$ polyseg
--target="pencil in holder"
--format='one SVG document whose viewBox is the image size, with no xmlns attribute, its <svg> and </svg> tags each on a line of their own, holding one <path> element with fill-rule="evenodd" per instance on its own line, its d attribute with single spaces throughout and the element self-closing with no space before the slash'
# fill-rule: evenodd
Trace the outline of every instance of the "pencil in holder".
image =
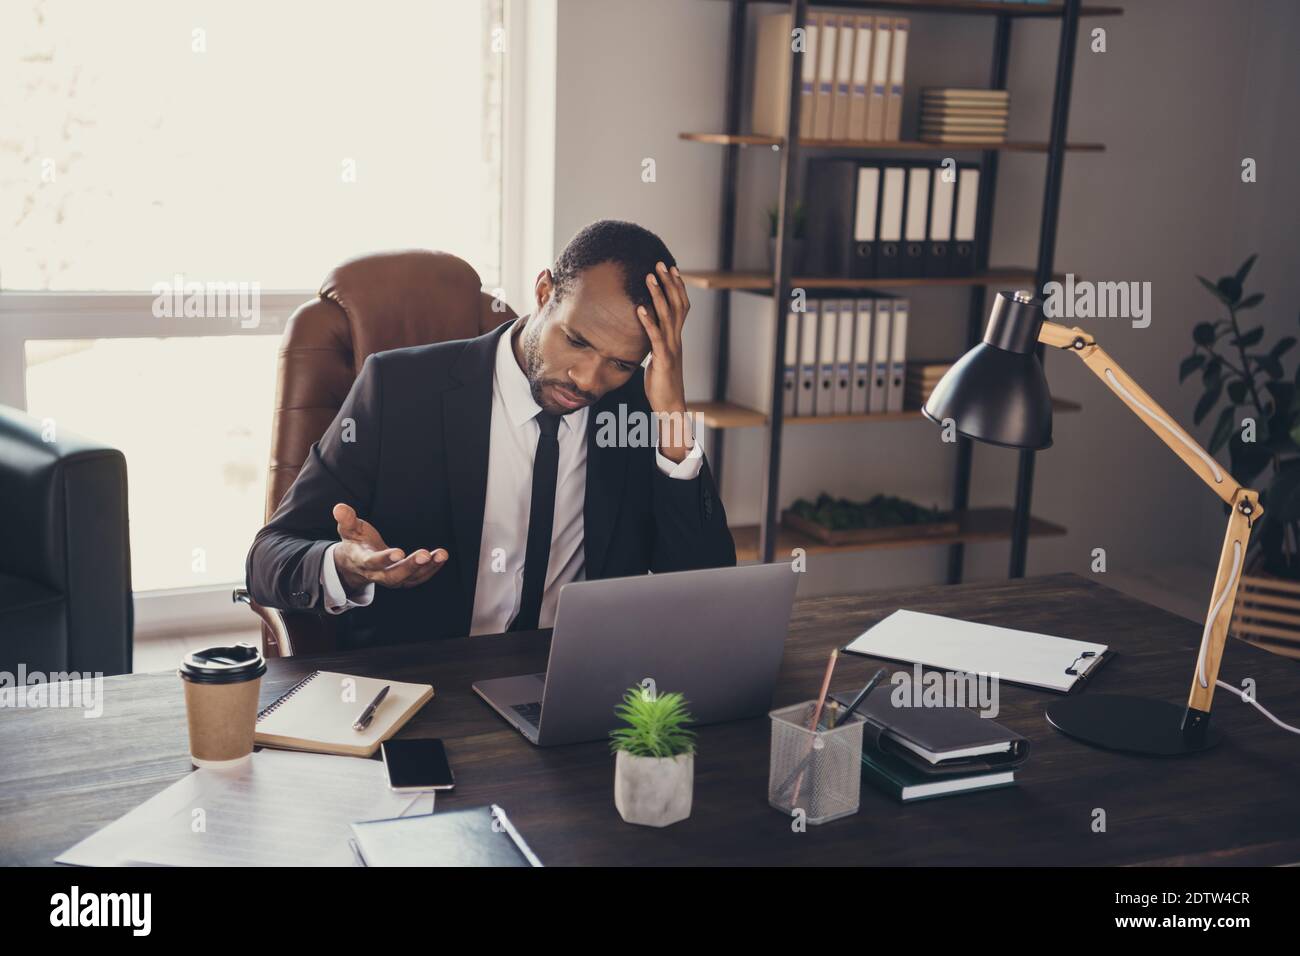
<svg viewBox="0 0 1300 956">
<path fill-rule="evenodd" d="M 863 718 L 856 714 L 840 727 L 816 730 L 810 728 L 817 702 L 811 701 L 771 711 L 771 748 L 769 782 L 769 804 L 788 815 L 802 809 L 808 824 L 821 824 L 858 812 L 860 796 Z"/>
</svg>

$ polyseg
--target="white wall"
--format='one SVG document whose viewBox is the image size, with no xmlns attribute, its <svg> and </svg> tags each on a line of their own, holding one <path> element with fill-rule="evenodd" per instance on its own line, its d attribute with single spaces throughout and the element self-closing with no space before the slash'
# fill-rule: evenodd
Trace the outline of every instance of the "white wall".
<svg viewBox="0 0 1300 956">
<path fill-rule="evenodd" d="M 1076 62 L 1070 138 L 1106 142 L 1107 152 L 1068 155 L 1055 266 L 1089 279 L 1151 281 L 1154 321 L 1144 330 L 1112 318 L 1084 323 L 1137 380 L 1174 415 L 1189 424 L 1198 389 L 1177 384 L 1177 361 L 1190 350 L 1191 325 L 1214 316 L 1213 303 L 1194 278 L 1196 272 L 1217 278 L 1255 250 L 1261 254 L 1250 284 L 1269 296 L 1255 317 L 1290 334 L 1297 304 L 1296 189 L 1288 161 L 1295 154 L 1296 49 L 1300 20 L 1291 0 L 1148 0 L 1128 4 L 1123 17 L 1084 20 Z M 584 223 L 603 217 L 634 219 L 661 234 L 681 263 L 704 269 L 716 266 L 722 155 L 718 148 L 680 141 L 679 131 L 722 128 L 728 3 L 697 0 L 559 0 L 557 21 L 554 215 L 551 258 Z M 1087 571 L 1091 548 L 1106 547 L 1112 572 L 1198 559 L 1209 581 L 1224 527 L 1220 503 L 1075 360 L 1052 354 L 1047 367 L 1055 393 L 1084 402 L 1083 414 L 1057 416 L 1055 447 L 1038 457 L 1033 511 L 1072 529 L 1065 538 L 1031 540 L 1029 572 Z M 950 500 L 953 453 L 926 424 L 803 426 L 786 430 L 781 502 L 821 491 L 863 498 L 881 490 L 940 505 Z M 994 26 L 990 16 L 913 16 L 904 134 L 915 128 L 917 90 L 929 85 L 985 85 Z M 1013 138 L 1046 138 L 1059 26 L 1053 21 L 1021 21 L 1014 27 L 1010 77 Z M 1003 153 L 994 223 L 993 264 L 1033 264 L 1046 159 Z M 943 580 L 945 548 L 816 557 L 801 594 Z M 768 150 L 742 150 L 738 265 L 757 268 L 765 264 L 764 208 L 776 198 L 777 157 Z M 912 356 L 955 354 L 963 340 L 968 295 L 964 290 L 924 289 L 913 295 Z M 734 523 L 757 521 L 763 460 L 763 435 L 756 430 L 729 432 L 723 497 Z M 689 395 L 701 399 L 711 395 L 715 295 L 695 290 L 687 331 Z M 1015 454 L 977 446 L 972 503 L 1007 505 L 1014 495 Z M 748 332 L 763 323 L 768 301 L 737 294 L 733 299 L 732 367 L 761 360 Z M 1009 549 L 1005 543 L 968 547 L 967 577 L 1004 577 Z M 1244 155 L 1259 160 L 1260 182 L 1241 184 L 1238 165 Z M 1107 30 L 1107 53 L 1089 52 L 1089 29 Z M 657 182 L 642 183 L 642 160 L 656 160 Z M 548 263 L 529 262 L 522 269 L 532 273 Z"/>
</svg>

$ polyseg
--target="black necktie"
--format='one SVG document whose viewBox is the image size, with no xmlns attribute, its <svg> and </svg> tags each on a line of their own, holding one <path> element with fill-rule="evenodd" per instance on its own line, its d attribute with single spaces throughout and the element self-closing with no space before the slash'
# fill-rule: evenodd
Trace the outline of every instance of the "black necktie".
<svg viewBox="0 0 1300 956">
<path fill-rule="evenodd" d="M 520 610 L 508 627 L 509 631 L 533 630 L 537 628 L 547 573 L 552 535 L 559 452 L 557 435 L 560 416 L 542 411 L 536 415 L 540 434 L 534 458 L 530 509 Z"/>
</svg>

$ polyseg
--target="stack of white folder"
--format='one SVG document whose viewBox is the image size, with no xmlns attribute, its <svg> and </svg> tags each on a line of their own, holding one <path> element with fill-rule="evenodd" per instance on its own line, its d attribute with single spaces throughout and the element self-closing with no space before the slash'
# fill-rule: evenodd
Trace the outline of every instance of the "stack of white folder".
<svg viewBox="0 0 1300 956">
<path fill-rule="evenodd" d="M 906 17 L 865 16 L 839 11 L 809 11 L 802 52 L 798 60 L 801 68 L 799 137 L 806 139 L 864 141 L 899 141 L 909 21 Z M 785 136 L 790 65 L 797 38 L 792 35 L 790 13 L 772 13 L 759 18 L 755 64 L 752 127 L 756 134 Z"/>
<path fill-rule="evenodd" d="M 936 169 L 931 163 L 897 161 L 875 164 L 853 160 L 815 159 L 808 164 L 805 186 L 808 242 L 806 270 L 813 276 L 856 278 L 937 277 L 970 275 L 976 271 L 980 167 L 969 162 Z"/>
<path fill-rule="evenodd" d="M 909 302 L 900 298 L 864 298 L 809 301 L 805 311 L 792 310 L 787 314 L 783 378 L 783 411 L 787 417 L 803 417 L 879 413 L 902 410 L 905 386 L 906 348 Z"/>
</svg>

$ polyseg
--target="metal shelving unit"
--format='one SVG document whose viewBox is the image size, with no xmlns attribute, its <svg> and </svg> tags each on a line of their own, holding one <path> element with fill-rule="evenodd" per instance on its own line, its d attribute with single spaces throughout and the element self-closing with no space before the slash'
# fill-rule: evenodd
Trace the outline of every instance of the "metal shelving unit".
<svg viewBox="0 0 1300 956">
<path fill-rule="evenodd" d="M 979 341 L 986 318 L 986 288 L 1030 284 L 1041 289 L 1052 276 L 1065 151 L 1099 151 L 1105 147 L 1095 143 L 1069 143 L 1065 141 L 1079 17 L 1121 15 L 1121 7 L 1082 7 L 1079 0 L 1045 4 L 991 0 L 886 0 L 875 2 L 820 0 L 814 6 L 910 13 L 946 13 L 995 17 L 989 88 L 1006 89 L 1012 26 L 1018 18 L 1058 18 L 1061 22 L 1049 136 L 1046 141 L 954 145 L 907 141 L 872 143 L 800 139 L 800 71 L 797 62 L 789 72 L 787 127 L 783 138 L 742 133 L 740 111 L 745 71 L 744 49 L 748 10 L 760 0 L 725 0 L 730 3 L 724 129 L 717 132 L 682 132 L 680 138 L 724 149 L 718 267 L 712 271 L 682 270 L 688 284 L 719 291 L 715 380 L 712 402 L 695 405 L 720 431 L 710 458 L 720 485 L 727 428 L 766 426 L 766 463 L 760 525 L 734 529 L 742 557 L 772 562 L 779 546 L 809 546 L 778 522 L 783 428 L 782 385 L 787 303 L 793 288 L 900 288 L 924 286 L 968 286 L 967 347 Z M 799 161 L 804 150 L 850 155 L 907 152 L 979 153 L 982 172 L 979 192 L 976 275 L 961 278 L 866 280 L 800 278 L 791 274 L 790 211 L 797 196 Z M 961 581 L 966 541 L 1011 540 L 1010 577 L 1023 577 L 1030 535 L 1064 533 L 1065 529 L 1030 516 L 1035 453 L 1020 453 L 1015 501 L 1011 509 L 968 509 L 973 452 L 970 440 L 958 440 L 952 506 L 962 520 L 962 532 L 942 542 L 949 547 L 948 582 Z M 1032 268 L 990 268 L 988 258 L 999 155 L 1003 152 L 1041 153 L 1046 156 L 1047 170 L 1040 223 L 1037 260 Z M 734 270 L 739 152 L 748 145 L 774 147 L 779 151 L 778 217 L 775 262 L 771 273 Z M 771 296 L 775 314 L 770 408 L 765 413 L 728 404 L 726 392 L 729 369 L 731 298 L 737 291 Z M 790 0 L 788 6 L 794 26 L 806 26 L 808 0 Z M 899 420 L 901 416 L 889 414 L 833 417 L 830 422 Z M 892 547 L 937 543 L 934 537 L 891 542 Z M 812 545 L 808 550 L 855 550 L 859 548 Z M 1062 403 L 1061 410 L 1073 410 L 1071 403 Z"/>
</svg>

